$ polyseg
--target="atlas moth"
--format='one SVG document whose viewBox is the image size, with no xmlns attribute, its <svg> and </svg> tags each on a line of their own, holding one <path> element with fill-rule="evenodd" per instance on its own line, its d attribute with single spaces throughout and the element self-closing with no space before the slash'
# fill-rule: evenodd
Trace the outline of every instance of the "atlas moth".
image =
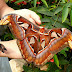
<svg viewBox="0 0 72 72">
<path fill-rule="evenodd" d="M 47 62 L 52 58 L 53 58 L 54 54 L 58 53 L 60 51 L 64 48 L 70 46 L 68 47 L 72 48 L 72 32 L 69 30 L 65 28 L 61 28 L 47 29 L 45 28 L 34 24 L 25 18 L 19 15 L 15 14 L 9 14 L 5 16 L 1 19 L 0 24 L 0 25 L 4 25 L 8 24 L 9 27 L 11 31 L 17 40 L 17 44 L 20 50 L 23 57 L 28 63 L 32 63 L 36 66 L 40 66 L 45 64 Z"/>
</svg>

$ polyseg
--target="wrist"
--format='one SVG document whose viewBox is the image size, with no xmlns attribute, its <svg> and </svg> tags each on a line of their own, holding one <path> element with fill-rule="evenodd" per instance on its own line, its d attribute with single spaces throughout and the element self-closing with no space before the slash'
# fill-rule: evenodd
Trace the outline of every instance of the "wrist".
<svg viewBox="0 0 72 72">
<path fill-rule="evenodd" d="M 5 7 L 3 8 L 2 9 L 0 14 L 0 18 L 1 18 L 5 15 L 10 13 L 11 12 L 15 10 L 9 7 Z"/>
</svg>

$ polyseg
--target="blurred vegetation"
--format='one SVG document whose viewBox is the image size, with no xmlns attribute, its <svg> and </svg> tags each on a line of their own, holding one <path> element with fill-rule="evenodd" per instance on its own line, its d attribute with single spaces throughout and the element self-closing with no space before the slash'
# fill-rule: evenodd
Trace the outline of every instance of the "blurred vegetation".
<svg viewBox="0 0 72 72">
<path fill-rule="evenodd" d="M 13 8 L 17 10 L 18 9 L 25 9 L 23 8 L 29 9 L 36 12 L 40 17 L 41 19 L 42 24 L 40 25 L 49 29 L 56 28 L 67 28 L 72 31 L 72 0 L 8 0 L 10 1 L 6 0 L 8 5 Z M 67 47 L 67 48 L 64 49 L 57 54 L 55 54 L 53 58 L 54 60 L 53 64 L 52 62 L 47 62 L 48 66 L 48 67 L 47 71 L 41 71 L 40 69 L 36 68 L 33 67 L 33 68 L 26 66 L 23 67 L 25 71 L 26 72 L 72 72 L 72 50 Z M 5 34 L 2 36 L 2 40 L 7 40 L 14 39 L 14 38 L 10 32 L 9 29 L 7 29 Z"/>
</svg>

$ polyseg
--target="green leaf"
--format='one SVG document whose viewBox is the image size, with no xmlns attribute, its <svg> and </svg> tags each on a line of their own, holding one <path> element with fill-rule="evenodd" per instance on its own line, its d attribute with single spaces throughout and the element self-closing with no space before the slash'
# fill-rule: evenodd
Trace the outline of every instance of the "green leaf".
<svg viewBox="0 0 72 72">
<path fill-rule="evenodd" d="M 42 6 L 38 6 L 40 7 L 37 7 L 37 11 L 49 11 L 48 8 Z"/>
<path fill-rule="evenodd" d="M 65 51 L 66 50 L 61 50 L 60 53 L 64 55 L 66 58 L 67 56 L 67 55 Z"/>
<path fill-rule="evenodd" d="M 54 24 L 55 21 L 54 22 L 52 22 L 52 25 L 55 26 L 56 28 L 63 28 L 63 27 L 65 28 L 65 25 L 62 24 L 63 23 L 57 22 Z M 53 21 L 53 20 L 52 21 Z"/>
<path fill-rule="evenodd" d="M 72 0 L 69 1 L 72 3 Z"/>
<path fill-rule="evenodd" d="M 52 5 L 51 7 L 56 8 L 56 5 Z"/>
<path fill-rule="evenodd" d="M 32 0 L 27 0 L 30 1 Z"/>
<path fill-rule="evenodd" d="M 42 17 L 41 22 L 50 22 L 50 19 L 48 18 L 43 18 Z"/>
<path fill-rule="evenodd" d="M 26 0 L 24 0 L 19 0 L 14 3 L 18 3 L 24 1 Z"/>
<path fill-rule="evenodd" d="M 65 22 L 66 19 L 68 15 L 69 9 L 67 6 L 64 6 L 62 12 L 62 23 Z"/>
<path fill-rule="evenodd" d="M 31 70 L 33 69 L 27 66 L 23 66 L 24 71 L 29 72 L 34 72 Z"/>
<path fill-rule="evenodd" d="M 52 64 L 51 62 L 47 62 L 48 66 L 49 64 L 47 71 L 48 72 L 49 72 L 50 68 L 51 70 Z"/>
<path fill-rule="evenodd" d="M 68 66 L 66 70 L 66 72 L 71 72 L 72 66 L 72 64 Z"/>
<path fill-rule="evenodd" d="M 55 10 L 54 15 L 58 13 L 62 10 L 62 7 L 59 7 Z"/>
<path fill-rule="evenodd" d="M 62 50 L 69 51 L 69 48 L 67 47 Z"/>
<path fill-rule="evenodd" d="M 8 40 L 10 38 L 15 39 L 13 35 L 11 33 L 7 33 L 9 34 L 4 35 L 4 40 Z"/>
<path fill-rule="evenodd" d="M 65 0 L 62 0 L 62 3 L 65 3 Z"/>
<path fill-rule="evenodd" d="M 49 16 L 53 16 L 55 14 L 47 9 L 48 8 L 42 7 L 41 6 L 39 7 L 35 10 L 39 13 Z"/>
<path fill-rule="evenodd" d="M 33 8 L 29 8 L 29 10 L 36 11 L 37 11 L 37 7 L 31 7 Z"/>
<path fill-rule="evenodd" d="M 58 70 L 55 70 L 55 72 L 60 72 L 59 68 Z"/>
<path fill-rule="evenodd" d="M 57 15 L 53 15 L 55 16 L 52 16 L 52 19 L 56 21 L 58 19 Z"/>
<path fill-rule="evenodd" d="M 45 4 L 48 8 L 48 5 L 46 1 L 47 0 L 40 0 Z"/>
<path fill-rule="evenodd" d="M 46 25 L 45 28 L 52 29 L 53 27 L 51 23 L 49 22 L 50 23 L 45 23 L 41 25 Z"/>
<path fill-rule="evenodd" d="M 64 59 L 60 60 L 60 65 L 70 64 L 69 63 L 69 61 L 68 61 Z"/>
<path fill-rule="evenodd" d="M 37 0 L 33 0 L 34 4 L 34 7 L 36 7 Z"/>
<path fill-rule="evenodd" d="M 55 63 L 57 66 L 58 68 L 59 66 L 59 61 L 57 55 L 55 54 L 53 58 Z"/>
<path fill-rule="evenodd" d="M 39 13 L 49 16 L 53 16 L 53 12 L 45 11 L 39 11 Z"/>
<path fill-rule="evenodd" d="M 43 72 L 38 68 L 34 68 L 33 71 L 34 72 Z M 45 71 L 44 70 L 44 72 L 45 72 Z"/>
<path fill-rule="evenodd" d="M 69 2 L 64 5 L 67 7 L 71 7 L 72 5 L 72 3 L 70 2 Z"/>
<path fill-rule="evenodd" d="M 71 27 L 72 25 L 72 5 L 71 8 L 70 15 Z"/>
</svg>

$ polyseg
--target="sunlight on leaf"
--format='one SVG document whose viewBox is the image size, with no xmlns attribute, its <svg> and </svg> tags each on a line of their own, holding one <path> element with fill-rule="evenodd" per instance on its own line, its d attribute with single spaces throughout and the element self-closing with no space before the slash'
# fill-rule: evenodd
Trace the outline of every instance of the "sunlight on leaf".
<svg viewBox="0 0 72 72">
<path fill-rule="evenodd" d="M 65 0 L 62 0 L 62 3 L 65 3 Z"/>
</svg>

